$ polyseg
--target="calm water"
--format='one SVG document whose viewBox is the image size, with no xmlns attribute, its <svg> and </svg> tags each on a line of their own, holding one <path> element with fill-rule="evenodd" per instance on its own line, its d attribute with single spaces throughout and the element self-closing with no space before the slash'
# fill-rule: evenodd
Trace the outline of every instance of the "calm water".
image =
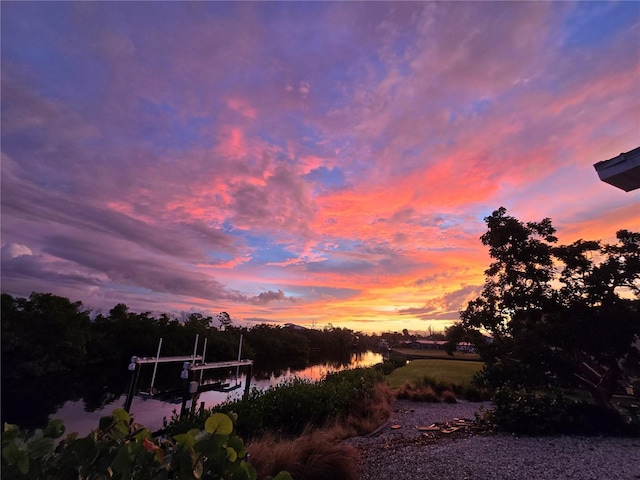
<svg viewBox="0 0 640 480">
<path fill-rule="evenodd" d="M 310 366 L 301 370 L 286 369 L 258 378 L 254 376 L 251 381 L 251 386 L 263 389 L 269 388 L 294 377 L 311 380 L 318 380 L 328 373 L 339 371 L 350 368 L 367 367 L 382 362 L 383 358 L 381 354 L 372 352 L 365 352 L 351 355 L 350 363 L 322 363 Z M 67 433 L 76 432 L 82 437 L 97 427 L 100 417 L 110 414 L 113 409 L 123 407 L 127 395 L 120 395 L 103 407 L 90 412 L 86 408 L 86 399 L 68 400 L 48 418 L 58 418 L 64 421 Z M 164 417 L 170 418 L 173 410 L 180 411 L 180 404 L 173 403 L 139 397 L 134 397 L 130 410 L 136 421 L 153 431 L 160 428 Z M 212 391 L 199 394 L 198 403 L 204 402 L 206 407 L 212 407 L 228 399 L 240 398 L 243 394 L 246 377 L 242 372 L 237 379 L 242 386 L 231 392 L 220 392 Z M 232 385 L 236 383 L 235 374 L 230 380 Z M 123 376 L 128 377 L 128 372 L 124 372 Z M 140 384 L 144 388 L 142 380 Z"/>
</svg>

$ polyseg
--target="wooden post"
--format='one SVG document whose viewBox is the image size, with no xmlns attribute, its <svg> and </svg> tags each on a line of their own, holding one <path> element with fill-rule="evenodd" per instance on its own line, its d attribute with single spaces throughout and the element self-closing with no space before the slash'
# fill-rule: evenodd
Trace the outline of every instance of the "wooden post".
<svg viewBox="0 0 640 480">
<path fill-rule="evenodd" d="M 125 411 L 130 412 L 132 402 L 139 379 L 141 367 L 141 365 L 135 362 L 135 367 L 133 371 L 129 389 L 125 403 L 124 407 Z"/>
<path fill-rule="evenodd" d="M 187 408 L 186 407 L 187 401 L 190 397 L 189 387 L 190 379 L 189 380 L 190 374 L 189 376 L 185 381 L 185 390 L 184 390 L 182 402 L 181 407 L 180 417 L 184 417 L 185 416 L 187 412 Z"/>
<path fill-rule="evenodd" d="M 183 393 L 182 402 L 181 406 L 180 417 L 185 416 L 186 404 L 189 393 L 189 385 L 191 374 L 190 369 L 189 371 L 190 363 L 185 361 L 183 364 L 183 370 L 180 376 L 183 381 L 184 388 Z"/>
<path fill-rule="evenodd" d="M 246 375 L 245 386 L 243 397 L 243 400 L 247 400 L 249 396 L 252 373 L 252 363 L 249 363 Z"/>
<path fill-rule="evenodd" d="M 197 350 L 199 338 L 199 334 L 196 334 L 195 339 L 193 354 L 191 364 L 194 365 L 195 365 Z M 204 362 L 204 357 L 203 360 Z"/>
<path fill-rule="evenodd" d="M 162 336 L 159 341 L 156 358 L 154 365 L 154 366 L 151 383 L 149 391 L 150 395 L 152 395 L 153 397 L 154 391 L 154 384 L 156 376 L 157 369 L 158 363 L 160 357 L 160 353 L 163 340 Z"/>
<path fill-rule="evenodd" d="M 240 335 L 238 354 L 237 359 L 238 362 L 240 362 L 241 358 L 242 348 L 243 338 L 243 334 Z M 239 370 L 240 366 L 238 365 L 236 368 L 236 381 L 237 383 L 237 378 L 239 374 Z"/>
<path fill-rule="evenodd" d="M 205 337 L 204 342 L 202 356 L 202 363 L 206 363 L 206 357 L 207 343 L 208 339 L 209 338 Z"/>
</svg>

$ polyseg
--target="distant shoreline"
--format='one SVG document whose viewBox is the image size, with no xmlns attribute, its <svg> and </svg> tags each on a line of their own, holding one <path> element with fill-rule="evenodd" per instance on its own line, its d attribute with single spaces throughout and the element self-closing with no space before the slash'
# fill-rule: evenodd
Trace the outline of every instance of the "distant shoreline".
<svg viewBox="0 0 640 480">
<path fill-rule="evenodd" d="M 464 361 L 482 361 L 479 355 L 475 353 L 467 353 L 457 352 L 450 356 L 446 351 L 442 350 L 416 349 L 406 348 L 392 348 L 390 352 L 396 355 L 402 356 L 408 359 L 444 359 Z"/>
</svg>

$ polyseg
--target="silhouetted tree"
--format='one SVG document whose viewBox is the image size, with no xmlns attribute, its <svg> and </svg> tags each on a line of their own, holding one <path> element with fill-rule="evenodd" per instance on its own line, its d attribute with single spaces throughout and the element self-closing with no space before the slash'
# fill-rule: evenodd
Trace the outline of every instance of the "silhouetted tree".
<svg viewBox="0 0 640 480">
<path fill-rule="evenodd" d="M 32 293 L 29 298 L 14 298 L 7 294 L 2 294 L 2 377 L 24 377 L 41 375 L 45 373 L 71 369 L 82 364 L 85 359 L 90 332 L 90 323 L 88 311 L 83 310 L 81 302 L 71 303 L 68 299 L 48 293 Z"/>
<path fill-rule="evenodd" d="M 638 351 L 633 344 L 640 334 L 640 246 L 633 240 L 638 234 L 624 230 L 617 233 L 619 244 L 606 246 L 599 242 L 579 240 L 568 246 L 556 246 L 555 230 L 547 217 L 541 221 L 524 223 L 506 214 L 506 209 L 500 208 L 485 218 L 488 230 L 480 239 L 488 247 L 492 262 L 485 272 L 486 280 L 482 293 L 461 312 L 460 323 L 447 331 L 451 349 L 456 342 L 472 341 L 486 362 L 484 379 L 494 387 L 507 384 L 517 387 L 539 387 L 551 385 L 579 386 L 587 389 L 599 403 L 608 403 L 625 367 L 637 365 Z M 489 342 L 482 332 L 487 332 L 492 336 Z"/>
<path fill-rule="evenodd" d="M 220 325 L 221 329 L 225 330 L 226 329 L 232 325 L 232 321 L 230 315 L 226 312 L 224 311 L 219 313 L 217 317 Z"/>
</svg>

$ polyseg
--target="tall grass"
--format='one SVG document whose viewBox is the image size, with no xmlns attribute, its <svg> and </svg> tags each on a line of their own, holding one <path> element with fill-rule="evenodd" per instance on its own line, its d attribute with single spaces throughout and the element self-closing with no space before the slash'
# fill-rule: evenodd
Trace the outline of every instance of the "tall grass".
<svg viewBox="0 0 640 480">
<path fill-rule="evenodd" d="M 279 471 L 288 471 L 294 479 L 321 480 L 356 480 L 360 479 L 359 462 L 359 455 L 356 448 L 337 442 L 331 431 L 323 431 L 316 430 L 303 433 L 298 439 L 280 439 L 272 434 L 267 434 L 250 442 L 247 446 L 250 461 L 256 470 L 259 478 L 265 478 L 276 475 Z"/>
<path fill-rule="evenodd" d="M 440 403 L 440 397 L 430 385 L 416 385 L 406 382 L 396 391 L 397 398 L 420 402 Z"/>
<path fill-rule="evenodd" d="M 425 375 L 420 378 L 412 382 L 406 381 L 398 388 L 395 391 L 397 399 L 407 399 L 412 401 L 456 403 L 458 398 L 464 398 L 470 401 L 482 401 L 490 399 L 490 393 L 486 389 L 477 387 L 469 383 L 462 385 Z"/>
<path fill-rule="evenodd" d="M 356 480 L 360 478 L 359 463 L 359 455 L 356 449 L 340 441 L 353 436 L 366 434 L 375 430 L 388 420 L 391 413 L 392 392 L 384 382 L 376 382 L 362 399 L 351 406 L 348 414 L 331 418 L 321 429 L 308 425 L 298 438 L 290 438 L 270 432 L 255 438 L 248 443 L 247 447 L 250 457 L 250 461 L 258 473 L 258 479 L 273 476 L 283 470 L 289 472 L 295 479 L 318 480 Z"/>
<path fill-rule="evenodd" d="M 347 416 L 341 419 L 339 418 L 333 422 L 333 428 L 334 434 L 342 439 L 358 435 L 364 435 L 370 433 L 375 430 L 387 421 L 390 416 L 392 408 L 392 403 L 394 396 L 392 392 L 385 383 L 379 382 L 373 385 L 369 394 L 360 401 L 355 404 Z M 342 431 L 341 436 L 336 433 Z"/>
</svg>

